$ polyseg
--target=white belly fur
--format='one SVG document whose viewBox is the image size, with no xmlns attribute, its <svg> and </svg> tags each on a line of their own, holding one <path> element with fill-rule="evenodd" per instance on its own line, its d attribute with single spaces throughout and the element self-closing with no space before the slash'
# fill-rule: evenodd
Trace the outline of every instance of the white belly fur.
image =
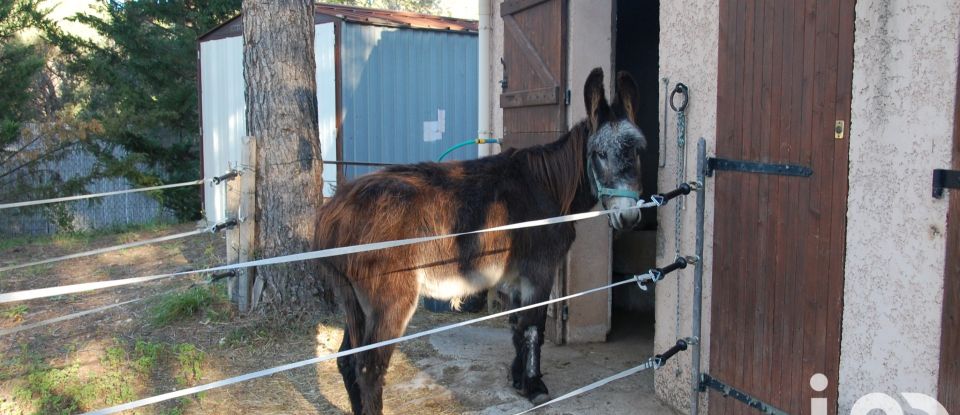
<svg viewBox="0 0 960 415">
<path fill-rule="evenodd" d="M 516 278 L 515 272 L 510 272 L 501 265 L 471 271 L 465 274 L 444 274 L 425 269 L 418 270 L 417 275 L 421 290 L 421 294 L 428 297 L 444 300 L 452 300 L 456 303 L 461 298 L 492 287 L 500 283 L 512 283 Z"/>
</svg>

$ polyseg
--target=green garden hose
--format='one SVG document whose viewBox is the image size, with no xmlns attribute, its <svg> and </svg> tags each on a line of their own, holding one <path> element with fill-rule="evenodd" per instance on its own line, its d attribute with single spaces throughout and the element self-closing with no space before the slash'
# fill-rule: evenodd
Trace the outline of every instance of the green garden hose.
<svg viewBox="0 0 960 415">
<path fill-rule="evenodd" d="M 474 144 L 499 144 L 501 140 L 493 138 L 479 138 L 477 139 L 473 139 L 462 142 L 451 147 L 439 156 L 438 161 L 442 161 L 447 155 L 455 150 L 460 148 L 466 146 Z"/>
</svg>

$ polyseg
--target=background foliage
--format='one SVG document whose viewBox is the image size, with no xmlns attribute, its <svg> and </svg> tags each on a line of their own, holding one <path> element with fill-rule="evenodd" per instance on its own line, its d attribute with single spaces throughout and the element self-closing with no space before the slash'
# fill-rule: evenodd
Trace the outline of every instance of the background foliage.
<svg viewBox="0 0 960 415">
<path fill-rule="evenodd" d="M 84 185 L 102 177 L 123 177 L 135 185 L 144 186 L 193 180 L 201 176 L 197 80 L 197 37 L 239 13 L 242 0 L 96 0 L 93 12 L 80 13 L 67 19 L 91 27 L 96 36 L 84 37 L 63 31 L 40 0 L 8 0 L 0 3 L 0 186 L 11 191 L 0 192 L 0 200 L 25 200 L 84 192 Z M 43 168 L 45 162 L 59 159 L 76 146 L 98 157 L 97 167 L 84 176 L 66 178 Z M 196 188 L 190 187 L 159 192 L 155 196 L 181 220 L 199 219 L 201 202 Z M 440 14 L 437 0 L 334 0 L 333 3 Z"/>
</svg>

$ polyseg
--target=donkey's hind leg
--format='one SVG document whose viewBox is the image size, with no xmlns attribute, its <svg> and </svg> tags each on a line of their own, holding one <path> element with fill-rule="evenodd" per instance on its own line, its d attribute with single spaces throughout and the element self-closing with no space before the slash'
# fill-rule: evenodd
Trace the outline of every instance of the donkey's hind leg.
<svg viewBox="0 0 960 415">
<path fill-rule="evenodd" d="M 536 404 L 547 401 L 550 397 L 547 388 L 543 382 L 540 368 L 541 348 L 544 342 L 544 333 L 546 314 L 546 305 L 515 313 L 516 318 L 511 318 L 511 326 L 513 334 L 513 342 L 516 354 L 511 370 L 513 385 L 524 396 Z M 538 303 L 548 299 L 552 281 L 550 278 L 532 279 L 522 276 L 521 287 L 521 305 L 526 305 Z"/>
<path fill-rule="evenodd" d="M 346 325 L 344 329 L 343 338 L 340 349 L 340 352 L 353 348 L 353 343 L 358 341 L 353 339 L 362 339 L 364 331 L 364 315 L 351 289 L 349 293 L 341 293 L 342 300 L 342 304 L 346 317 Z M 337 358 L 337 364 L 345 385 L 351 404 L 354 414 L 362 414 L 362 407 L 360 387 L 358 383 L 356 367 L 356 355 L 350 355 Z"/>
<path fill-rule="evenodd" d="M 417 287 L 413 286 L 408 289 L 396 289 L 390 296 L 379 296 L 379 301 L 373 301 L 366 315 L 366 330 L 362 345 L 367 345 L 399 337 L 403 335 L 410 318 L 415 310 L 418 294 Z M 395 345 L 388 345 L 357 354 L 356 367 L 361 394 L 363 414 L 376 415 L 382 413 L 382 393 L 385 376 Z"/>
</svg>

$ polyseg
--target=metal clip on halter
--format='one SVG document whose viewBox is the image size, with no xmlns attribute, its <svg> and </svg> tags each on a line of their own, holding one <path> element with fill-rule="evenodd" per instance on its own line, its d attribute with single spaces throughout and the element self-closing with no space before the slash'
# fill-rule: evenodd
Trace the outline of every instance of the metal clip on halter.
<svg viewBox="0 0 960 415">
<path fill-rule="evenodd" d="M 664 353 L 655 355 L 654 359 L 657 368 L 661 367 L 673 356 L 679 352 L 687 350 L 688 346 L 687 342 L 682 339 L 678 339 L 676 344 L 666 351 Z"/>
<path fill-rule="evenodd" d="M 696 264 L 700 259 L 694 256 L 686 257 L 680 256 L 674 262 L 662 268 L 655 268 L 651 269 L 646 273 L 638 275 L 635 278 L 640 289 L 647 292 L 647 287 L 644 285 L 646 282 L 655 283 L 661 280 L 667 274 L 676 270 L 685 268 L 690 264 Z"/>
</svg>

